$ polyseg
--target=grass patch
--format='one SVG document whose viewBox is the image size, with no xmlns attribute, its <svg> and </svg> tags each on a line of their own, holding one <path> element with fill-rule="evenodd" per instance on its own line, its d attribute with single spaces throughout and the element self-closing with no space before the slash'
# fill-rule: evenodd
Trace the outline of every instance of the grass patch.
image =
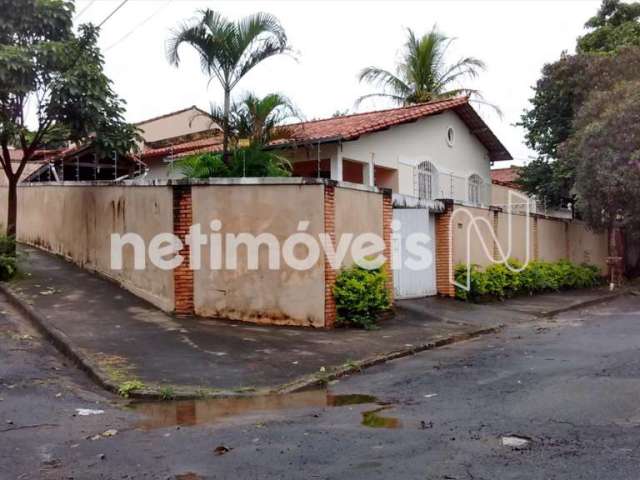
<svg viewBox="0 0 640 480">
<path fill-rule="evenodd" d="M 175 397 L 175 392 L 172 386 L 167 386 L 162 388 L 161 388 L 159 392 L 160 396 L 163 400 L 173 400 Z"/>
<path fill-rule="evenodd" d="M 130 394 L 135 391 L 143 389 L 144 385 L 141 381 L 137 380 L 128 380 L 119 385 L 118 392 L 121 396 L 125 398 L 129 398 Z"/>
</svg>

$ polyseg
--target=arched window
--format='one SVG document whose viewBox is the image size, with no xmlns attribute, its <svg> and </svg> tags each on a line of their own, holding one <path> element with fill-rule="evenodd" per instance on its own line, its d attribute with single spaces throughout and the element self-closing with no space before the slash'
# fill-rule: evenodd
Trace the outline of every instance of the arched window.
<svg viewBox="0 0 640 480">
<path fill-rule="evenodd" d="M 468 201 L 473 204 L 481 204 L 481 192 L 483 181 L 481 177 L 476 174 L 472 174 L 468 179 Z"/>
<path fill-rule="evenodd" d="M 435 199 L 437 194 L 437 171 L 434 165 L 428 161 L 424 161 L 417 166 L 416 177 L 416 193 L 419 199 L 431 200 Z"/>
</svg>

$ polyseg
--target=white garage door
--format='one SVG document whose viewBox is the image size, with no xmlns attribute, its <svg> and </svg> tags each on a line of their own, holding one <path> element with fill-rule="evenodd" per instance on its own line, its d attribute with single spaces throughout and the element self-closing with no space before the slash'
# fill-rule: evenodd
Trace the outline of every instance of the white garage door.
<svg viewBox="0 0 640 480">
<path fill-rule="evenodd" d="M 435 249 L 435 222 L 434 215 L 429 213 L 428 209 L 418 208 L 393 209 L 393 217 L 400 222 L 400 230 L 396 231 L 393 245 L 394 251 L 394 260 L 401 259 L 400 265 L 394 265 L 394 281 L 395 295 L 397 299 L 422 297 L 436 294 Z M 411 255 L 407 247 L 407 239 L 413 233 L 426 233 L 430 240 L 426 246 L 431 252 L 431 261 L 424 268 L 417 270 L 410 268 L 407 264 L 407 260 L 412 258 L 417 260 L 417 257 Z"/>
</svg>

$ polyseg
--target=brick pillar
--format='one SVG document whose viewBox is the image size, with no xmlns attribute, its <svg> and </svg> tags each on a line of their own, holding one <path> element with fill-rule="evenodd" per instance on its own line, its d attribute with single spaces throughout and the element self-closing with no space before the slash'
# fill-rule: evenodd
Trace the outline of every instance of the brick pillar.
<svg viewBox="0 0 640 480">
<path fill-rule="evenodd" d="M 451 226 L 451 220 L 453 213 L 453 203 L 450 199 L 441 200 L 445 205 L 445 211 L 436 216 L 436 252 L 435 256 L 436 268 L 436 283 L 438 294 L 444 296 L 455 297 L 455 287 L 451 282 L 453 274 L 453 257 L 452 253 L 453 247 L 453 232 Z"/>
<path fill-rule="evenodd" d="M 330 262 L 332 259 L 325 253 L 324 267 L 325 291 L 325 306 L 324 310 L 325 324 L 325 328 L 333 328 L 337 317 L 335 299 L 333 293 L 333 288 L 335 284 L 337 272 L 333 269 Z M 335 233 L 335 186 L 330 184 L 324 184 L 324 231 L 330 238 L 334 245 L 336 240 Z"/>
<path fill-rule="evenodd" d="M 185 240 L 192 222 L 192 203 L 191 186 L 173 186 L 173 233 L 184 243 L 184 248 L 179 252 L 184 258 L 182 264 L 174 270 L 175 315 L 183 316 L 194 314 L 193 288 L 193 271 L 189 268 L 190 253 L 190 249 Z"/>
<path fill-rule="evenodd" d="M 392 250 L 392 231 L 393 211 L 392 194 L 391 190 L 385 190 L 383 193 L 383 237 L 385 244 L 384 252 L 383 253 L 387 260 L 386 264 L 387 274 L 387 287 L 392 303 L 394 296 L 393 267 L 392 261 L 393 259 Z"/>
</svg>

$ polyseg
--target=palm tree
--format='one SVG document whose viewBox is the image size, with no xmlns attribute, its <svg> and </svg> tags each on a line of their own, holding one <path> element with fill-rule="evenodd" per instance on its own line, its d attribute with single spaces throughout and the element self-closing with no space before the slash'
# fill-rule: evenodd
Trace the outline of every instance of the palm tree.
<svg viewBox="0 0 640 480">
<path fill-rule="evenodd" d="M 387 98 L 400 105 L 419 103 L 462 95 L 474 97 L 477 101 L 482 99 L 480 92 L 460 85 L 460 80 L 476 78 L 480 72 L 486 68 L 482 61 L 473 57 L 464 57 L 452 64 L 445 63 L 446 53 L 453 40 L 437 30 L 435 25 L 430 32 L 418 38 L 412 29 L 408 29 L 408 38 L 395 74 L 387 70 L 375 67 L 364 68 L 359 74 L 359 81 L 371 83 L 382 88 L 382 92 L 365 95 L 357 99 L 357 105 L 367 98 Z"/>
<path fill-rule="evenodd" d="M 199 11 L 199 16 L 188 22 L 183 23 L 180 27 L 173 31 L 168 43 L 167 54 L 170 63 L 176 66 L 180 64 L 179 47 L 185 43 L 190 45 L 199 53 L 202 70 L 212 79 L 217 78 L 224 92 L 223 139 L 223 161 L 229 162 L 228 148 L 229 144 L 229 115 L 231 104 L 231 92 L 241 79 L 254 67 L 269 57 L 288 51 L 287 36 L 281 24 L 275 16 L 265 13 L 259 13 L 248 16 L 236 22 L 230 21 L 216 12 L 209 9 Z"/>
<path fill-rule="evenodd" d="M 240 101 L 231 105 L 228 116 L 229 138 L 235 146 L 227 162 L 223 161 L 219 154 L 214 153 L 198 154 L 176 161 L 172 168 L 188 178 L 199 178 L 241 176 L 290 176 L 291 165 L 288 159 L 279 154 L 264 148 L 271 140 L 290 137 L 290 131 L 283 123 L 292 118 L 300 118 L 296 108 L 286 96 L 276 93 L 268 94 L 261 98 L 252 93 L 246 93 Z M 218 107 L 212 107 L 210 115 L 214 122 L 220 122 L 225 112 Z"/>
<path fill-rule="evenodd" d="M 236 124 L 238 137 L 248 139 L 252 145 L 267 145 L 270 141 L 289 136 L 290 130 L 283 124 L 288 120 L 294 118 L 300 119 L 301 116 L 294 105 L 286 96 L 276 93 L 268 94 L 261 98 L 251 93 L 247 93 L 235 107 Z"/>
</svg>

